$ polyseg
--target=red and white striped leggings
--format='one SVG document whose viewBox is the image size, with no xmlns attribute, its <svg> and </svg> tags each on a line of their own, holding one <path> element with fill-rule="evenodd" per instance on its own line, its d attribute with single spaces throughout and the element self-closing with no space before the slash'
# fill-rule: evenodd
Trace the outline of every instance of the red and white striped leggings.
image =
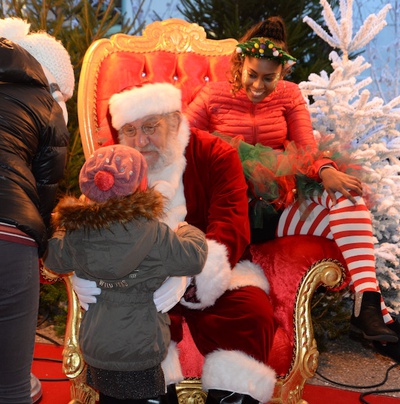
<svg viewBox="0 0 400 404">
<path fill-rule="evenodd" d="M 336 192 L 337 204 L 333 207 L 331 199 L 325 190 L 322 194 L 306 200 L 300 207 L 296 204 L 290 206 L 284 210 L 278 224 L 276 237 L 292 235 L 313 235 L 325 237 L 334 240 L 342 253 L 349 271 L 352 285 L 356 292 L 375 291 L 380 292 L 379 286 L 376 276 L 372 226 L 370 213 L 362 197 L 353 194 L 358 203 L 355 205 L 340 193 Z M 385 323 L 393 321 L 381 296 L 381 308 Z"/>
</svg>

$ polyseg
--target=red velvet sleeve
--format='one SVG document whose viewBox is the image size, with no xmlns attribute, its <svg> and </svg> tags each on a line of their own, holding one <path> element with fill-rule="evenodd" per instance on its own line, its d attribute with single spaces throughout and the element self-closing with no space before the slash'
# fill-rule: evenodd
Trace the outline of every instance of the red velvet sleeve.
<svg viewBox="0 0 400 404">
<path fill-rule="evenodd" d="M 187 221 L 205 232 L 207 239 L 212 239 L 226 246 L 228 250 L 229 260 L 232 267 L 239 261 L 250 241 L 250 229 L 248 213 L 247 187 L 238 153 L 227 143 L 208 133 L 194 129 L 188 146 L 186 150 L 187 165 L 183 179 L 188 214 Z"/>
</svg>

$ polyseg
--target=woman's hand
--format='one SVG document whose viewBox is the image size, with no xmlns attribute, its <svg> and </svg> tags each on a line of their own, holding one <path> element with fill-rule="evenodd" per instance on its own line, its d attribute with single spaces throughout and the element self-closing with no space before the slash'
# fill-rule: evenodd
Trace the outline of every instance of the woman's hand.
<svg viewBox="0 0 400 404">
<path fill-rule="evenodd" d="M 336 205 L 337 201 L 335 194 L 335 192 L 339 192 L 348 199 L 354 204 L 358 204 L 353 196 L 349 191 L 353 191 L 362 197 L 362 185 L 361 181 L 357 178 L 339 171 L 332 167 L 323 167 L 320 172 L 320 176 L 324 187 L 331 199 L 334 205 Z"/>
</svg>

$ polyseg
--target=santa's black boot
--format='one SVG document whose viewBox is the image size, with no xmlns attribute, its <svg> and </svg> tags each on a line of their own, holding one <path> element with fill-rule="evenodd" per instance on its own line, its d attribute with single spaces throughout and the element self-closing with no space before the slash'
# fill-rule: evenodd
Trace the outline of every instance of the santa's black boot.
<svg viewBox="0 0 400 404">
<path fill-rule="evenodd" d="M 381 295 L 377 292 L 367 291 L 362 293 L 356 293 L 354 309 L 350 322 L 351 324 L 351 331 L 363 336 L 365 339 L 375 341 L 396 343 L 399 340 L 396 332 L 390 329 L 384 322 L 381 310 Z"/>
<path fill-rule="evenodd" d="M 179 402 L 176 389 L 176 385 L 174 384 L 169 384 L 167 387 L 167 395 L 166 393 L 167 402 L 163 404 L 179 404 Z"/>
<path fill-rule="evenodd" d="M 259 402 L 250 396 L 246 394 L 222 390 L 210 389 L 207 396 L 206 404 L 258 404 Z"/>
</svg>

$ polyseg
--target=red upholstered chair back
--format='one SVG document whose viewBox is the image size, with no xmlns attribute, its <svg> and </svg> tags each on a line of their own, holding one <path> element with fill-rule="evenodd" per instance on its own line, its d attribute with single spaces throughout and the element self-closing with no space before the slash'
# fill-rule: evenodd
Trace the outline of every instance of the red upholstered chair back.
<svg viewBox="0 0 400 404">
<path fill-rule="evenodd" d="M 229 58 L 235 47 L 235 39 L 217 40 L 206 39 L 205 30 L 196 24 L 190 24 L 177 18 L 149 24 L 141 36 L 133 36 L 117 34 L 108 39 L 97 40 L 88 50 L 83 64 L 78 91 L 78 112 L 80 129 L 84 152 L 86 157 L 106 143 L 115 142 L 116 134 L 110 123 L 110 117 L 108 111 L 108 101 L 112 95 L 125 89 L 145 83 L 165 82 L 172 83 L 182 90 L 182 101 L 185 106 L 192 98 L 194 93 L 208 81 L 225 80 L 229 71 Z"/>
</svg>

